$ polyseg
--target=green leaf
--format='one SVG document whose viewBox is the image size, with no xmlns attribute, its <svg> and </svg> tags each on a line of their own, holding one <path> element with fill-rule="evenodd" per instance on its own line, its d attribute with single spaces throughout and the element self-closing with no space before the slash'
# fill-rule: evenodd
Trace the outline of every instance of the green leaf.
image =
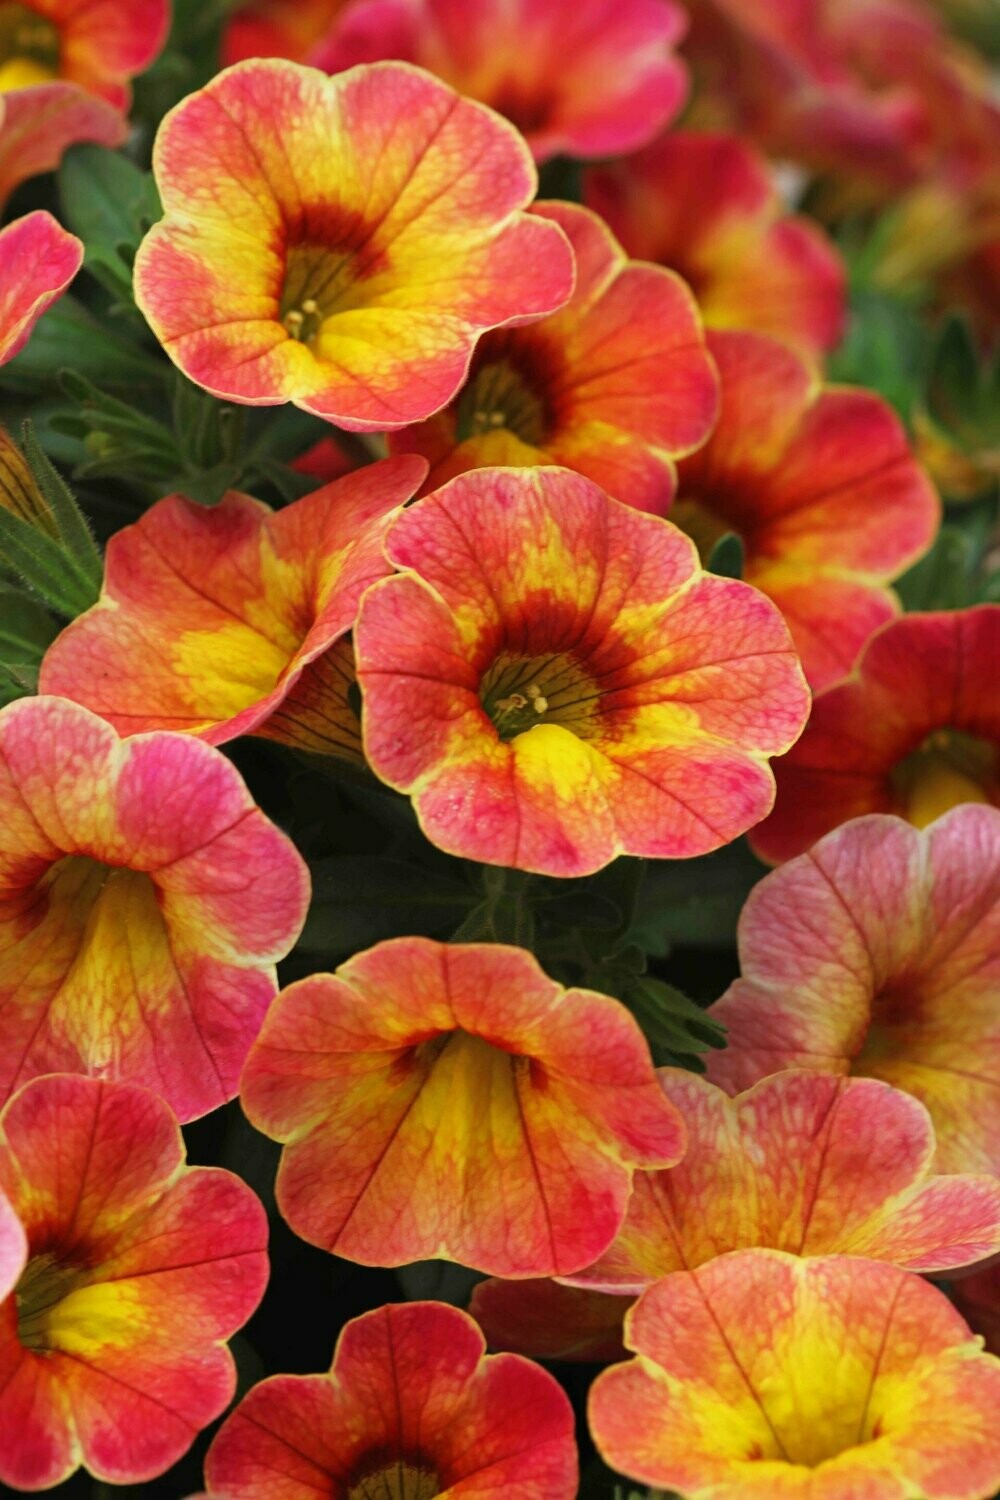
<svg viewBox="0 0 1000 1500">
<path fill-rule="evenodd" d="M 662 957 L 674 946 L 719 948 L 734 946 L 737 920 L 750 890 L 768 871 L 752 854 L 745 840 L 739 840 L 712 854 L 691 861 L 651 861 L 629 937 L 647 953 Z"/>
<path fill-rule="evenodd" d="M 58 633 L 59 626 L 47 611 L 37 602 L 12 589 L 0 589 L 0 661 L 6 662 L 40 660 L 45 650 Z"/>
<path fill-rule="evenodd" d="M 828 360 L 828 378 L 831 382 L 856 384 L 875 390 L 888 400 L 907 421 L 920 392 L 922 369 L 926 358 L 924 325 L 908 301 L 877 290 L 864 288 L 853 293 L 846 337 Z"/>
<path fill-rule="evenodd" d="M 40 490 L 49 507 L 65 551 L 74 561 L 82 576 L 93 585 L 95 600 L 99 593 L 103 578 L 103 559 L 86 518 L 72 493 L 41 447 L 31 422 L 24 422 L 23 427 L 23 451 Z"/>
<path fill-rule="evenodd" d="M 146 229 L 163 214 L 152 173 L 141 171 L 120 152 L 89 144 L 74 146 L 65 154 L 59 172 L 59 191 L 65 224 L 85 242 L 85 266 L 96 271 L 111 290 L 122 290 L 131 303 L 131 268 L 135 252 Z"/>
<path fill-rule="evenodd" d="M 706 565 L 708 571 L 718 576 L 734 579 L 741 579 L 743 575 L 745 553 L 742 539 L 735 532 L 727 532 L 718 539 L 713 546 Z"/>
<path fill-rule="evenodd" d="M 725 1047 L 725 1029 L 710 1018 L 703 1009 L 673 986 L 652 976 L 642 975 L 622 992 L 621 999 L 638 1021 L 649 1044 L 654 1063 L 659 1066 L 682 1062 L 707 1050 Z"/>
<path fill-rule="evenodd" d="M 12 568 L 28 589 L 59 614 L 72 619 L 90 607 L 97 599 L 99 590 L 88 575 L 77 564 L 75 558 L 56 541 L 5 510 L 0 509 L 0 555 Z"/>
<path fill-rule="evenodd" d="M 30 394 L 50 385 L 60 372 L 71 369 L 86 378 L 102 385 L 132 390 L 163 380 L 172 368 L 163 357 L 146 351 L 108 327 L 107 319 L 97 319 L 70 293 L 60 298 L 40 319 L 29 342 L 11 363 L 0 370 L 0 381 L 5 387 Z"/>
<path fill-rule="evenodd" d="M 482 866 L 479 871 L 484 893 L 481 901 L 472 908 L 452 935 L 452 942 L 488 942 L 505 943 L 530 949 L 535 947 L 535 921 L 532 896 L 536 883 L 533 877 L 522 872 L 501 867 Z"/>
<path fill-rule="evenodd" d="M 966 454 L 977 455 L 1000 447 L 1000 356 L 990 360 L 982 359 L 970 324 L 964 316 L 954 315 L 943 325 L 932 356 L 923 400 L 929 416 Z"/>
<path fill-rule="evenodd" d="M 313 897 L 298 949 L 328 957 L 339 957 L 390 937 L 413 934 L 435 936 L 446 933 L 468 913 L 477 896 L 460 877 L 438 869 L 370 855 L 341 855 L 319 860 L 312 865 Z"/>
<path fill-rule="evenodd" d="M 895 587 L 906 611 L 954 610 L 962 608 L 973 602 L 974 549 L 970 538 L 957 527 L 946 525 L 941 530 L 931 551 L 896 583 Z"/>
</svg>

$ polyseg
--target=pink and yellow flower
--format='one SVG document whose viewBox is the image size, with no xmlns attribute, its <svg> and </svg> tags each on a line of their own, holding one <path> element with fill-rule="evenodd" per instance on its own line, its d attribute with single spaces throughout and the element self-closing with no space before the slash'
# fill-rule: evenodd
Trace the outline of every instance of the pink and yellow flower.
<svg viewBox="0 0 1000 1500">
<path fill-rule="evenodd" d="M 62 79 L 103 98 L 117 109 L 127 109 L 130 99 L 129 80 L 152 63 L 166 39 L 170 16 L 169 0 L 17 0 L 16 4 L 7 2 L 0 13 L 0 94 Z"/>
<path fill-rule="evenodd" d="M 776 1073 L 733 1099 L 710 1082 L 680 1069 L 663 1069 L 659 1075 L 666 1094 L 686 1122 L 689 1146 L 683 1160 L 669 1171 L 636 1173 L 626 1221 L 614 1244 L 597 1263 L 572 1277 L 575 1286 L 633 1296 L 668 1273 L 695 1268 L 721 1254 L 761 1246 L 804 1256 L 846 1254 L 887 1261 L 913 1271 L 941 1272 L 983 1261 L 1000 1251 L 1000 1182 L 990 1175 L 931 1175 L 936 1145 L 931 1119 L 919 1100 L 872 1078 L 845 1078 L 807 1071 Z"/>
<path fill-rule="evenodd" d="M 246 61 L 220 74 L 168 114 L 157 136 L 153 165 L 167 216 L 145 237 L 136 261 L 135 297 L 168 354 L 190 379 L 225 398 L 258 406 L 288 402 L 351 429 L 391 429 L 424 419 L 449 401 L 463 382 L 478 335 L 490 328 L 547 314 L 566 302 L 573 284 L 573 254 L 557 225 L 522 212 L 536 191 L 536 177 L 529 152 L 511 126 L 420 70 L 399 62 L 359 68 L 333 79 L 288 61 Z"/>
<path fill-rule="evenodd" d="M 422 460 L 411 456 L 369 465 L 275 513 L 255 499 L 233 492 L 211 509 L 174 495 L 156 503 L 139 521 L 113 536 L 107 548 L 105 582 L 100 601 L 64 631 L 45 655 L 40 674 L 41 691 L 75 699 L 110 722 L 122 736 L 157 729 L 185 730 L 216 745 L 250 731 L 309 749 L 360 759 L 360 735 L 356 713 L 346 699 L 354 667 L 347 638 L 365 588 L 391 571 L 381 547 L 387 523 L 416 490 L 427 468 Z"/>
<path fill-rule="evenodd" d="M 142 1088 L 57 1074 L 32 1081 L 9 1102 L 0 1117 L 0 1186 L 8 1194 L 27 1239 L 27 1261 L 13 1291 L 0 1305 L 0 1479 L 18 1489 L 37 1490 L 57 1485 L 82 1464 L 97 1478 L 115 1484 L 145 1482 L 169 1468 L 231 1400 L 236 1384 L 235 1365 L 224 1343 L 252 1314 L 267 1284 L 267 1220 L 261 1204 L 241 1180 L 223 1169 L 186 1167 L 182 1135 L 166 1102 Z"/>
<path fill-rule="evenodd" d="M 996 1001 L 1000 964 L 1000 810 L 966 805 L 955 809 L 922 832 L 893 817 L 871 816 L 848 823 L 760 883 L 749 897 L 738 927 L 742 974 L 711 1011 L 728 1029 L 728 1047 L 708 1062 L 709 1076 L 732 1093 L 780 1069 L 794 1067 L 879 1078 L 921 1099 L 935 1124 L 938 1171 L 1000 1173 L 1000 1013 Z"/>
<path fill-rule="evenodd" d="M 325 36 L 335 19 L 345 8 L 350 0 L 248 0 L 237 7 L 226 23 L 221 44 L 222 62 L 225 67 L 250 58 L 279 57 L 297 61 L 309 61 L 311 51 Z"/>
<path fill-rule="evenodd" d="M 751 1250 L 721 1257 L 693 1272 L 674 1273 L 650 1288 L 626 1318 L 626 1343 L 639 1357 L 600 1374 L 590 1392 L 590 1429 L 602 1457 L 619 1473 L 697 1500 L 903 1500 L 918 1494 L 928 1500 L 987 1500 L 1000 1484 L 1000 1437 L 994 1416 L 1000 1396 L 1000 1361 L 986 1354 L 944 1295 L 921 1279 L 887 1264 L 850 1257 L 803 1259 L 772 1250 Z"/>
<path fill-rule="evenodd" d="M 753 835 L 754 849 L 772 864 L 801 854 L 823 835 L 850 819 L 873 812 L 897 814 L 922 828 L 958 803 L 1000 804 L 1000 701 L 996 689 L 997 662 L 1000 658 L 1000 605 L 985 605 L 953 612 L 910 614 L 889 623 L 869 640 L 849 677 L 818 694 L 804 735 L 777 771 L 777 798 L 773 813 Z"/>
<path fill-rule="evenodd" d="M 687 70 L 672 50 L 686 29 L 684 11 L 670 0 L 479 0 L 471 7 L 466 0 L 359 0 L 345 10 L 310 60 L 332 72 L 360 62 L 399 57 L 427 68 L 462 93 L 492 106 L 520 129 L 540 162 L 560 153 L 590 158 L 630 153 L 656 136 L 681 110 L 687 91 Z"/>
<path fill-rule="evenodd" d="M 808 696 L 787 630 L 771 603 L 744 583 L 702 574 L 693 544 L 668 522 L 616 503 L 589 481 L 564 469 L 472 471 L 418 502 L 393 525 L 386 542 L 390 560 L 406 572 L 375 584 L 364 597 L 355 634 L 367 759 L 381 779 L 410 795 L 426 835 L 446 851 L 486 863 L 567 876 L 593 872 L 622 852 L 667 858 L 702 854 L 736 837 L 765 813 L 774 795 L 767 758 L 792 744 L 807 714 Z"/>
<path fill-rule="evenodd" d="M 3 273 L 0 282 L 0 366 L 12 359 L 26 344 L 39 318 L 64 291 L 80 269 L 84 251 L 82 242 L 62 228 L 48 212 L 39 209 L 14 221 L 0 231 L 0 265 Z"/>
<path fill-rule="evenodd" d="M 307 869 L 289 840 L 258 810 L 237 771 L 219 752 L 189 736 L 161 733 L 120 741 L 111 726 L 82 707 L 55 697 L 21 698 L 0 712 L 0 996 L 0 1097 L 39 1074 L 60 1071 L 131 1080 L 161 1092 L 184 1121 L 204 1113 L 236 1095 L 240 1067 L 276 989 L 274 964 L 291 948 L 304 919 L 309 887 Z"/>
<path fill-rule="evenodd" d="M 208 1500 L 314 1500 L 317 1495 L 356 1500 L 387 1494 L 406 1500 L 432 1500 L 452 1496 L 480 1500 L 572 1500 L 577 1493 L 578 1471 L 572 1408 L 554 1377 L 515 1353 L 486 1356 L 483 1336 L 469 1315 L 442 1303 L 419 1302 L 383 1307 L 350 1321 L 341 1333 L 328 1374 L 271 1377 L 252 1388 L 222 1426 L 209 1451 L 205 1467 Z"/>
<path fill-rule="evenodd" d="M 56 169 L 69 145 L 86 142 L 109 147 L 121 146 L 127 134 L 127 122 L 123 115 L 103 99 L 86 92 L 77 85 L 60 80 L 0 93 L 0 209 L 18 185 L 37 175 Z"/>
<path fill-rule="evenodd" d="M 586 202 L 606 219 L 630 255 L 671 267 L 692 286 L 707 326 L 753 330 L 780 338 L 810 355 L 821 355 L 840 342 L 845 319 L 845 273 L 836 249 L 814 220 L 786 212 L 766 160 L 738 135 L 681 131 L 663 137 L 624 161 L 589 168 L 585 178 Z"/>
<path fill-rule="evenodd" d="M 395 434 L 391 446 L 398 452 L 420 452 L 432 465 L 425 489 L 433 489 L 461 472 L 497 464 L 519 467 L 556 464 L 580 471 L 620 500 L 642 510 L 664 514 L 674 493 L 675 473 L 672 460 L 704 443 L 718 414 L 718 383 L 693 298 L 680 279 L 662 268 L 631 263 L 605 225 L 588 210 L 572 204 L 548 203 L 534 206 L 534 213 L 561 226 L 573 247 L 578 271 L 574 295 L 562 310 L 535 324 L 486 334 L 477 347 L 465 387 L 448 407 L 420 426 Z"/>
<path fill-rule="evenodd" d="M 475 1286 L 469 1308 L 493 1349 L 508 1350 L 546 1360 L 605 1363 L 625 1357 L 622 1336 L 623 1317 L 634 1299 L 623 1295 L 609 1295 L 547 1278 L 513 1281 L 489 1277 Z"/>
<path fill-rule="evenodd" d="M 365 1264 L 396 1265 L 427 1257 L 451 1259 L 498 1276 L 530 1277 L 580 1269 L 607 1248 L 622 1223 L 634 1167 L 671 1165 L 682 1155 L 684 1140 L 679 1116 L 657 1085 L 646 1042 L 633 1018 L 619 1002 L 587 990 L 563 990 L 524 950 L 498 945 L 446 945 L 417 937 L 381 942 L 329 974 L 304 979 L 285 989 L 270 1010 L 245 1067 L 241 1087 L 243 1108 L 256 1128 L 285 1144 L 276 1184 L 278 1206 L 294 1231 L 311 1243 Z"/>
<path fill-rule="evenodd" d="M 818 690 L 847 674 L 871 634 L 898 613 L 899 603 L 888 584 L 931 546 L 941 510 L 934 489 L 913 456 L 902 424 L 887 403 L 868 390 L 823 386 L 809 363 L 779 342 L 757 333 L 726 331 L 709 334 L 709 347 L 718 364 L 722 389 L 721 419 L 705 447 L 681 462 L 672 519 L 693 536 L 705 556 L 721 535 L 734 530 L 742 539 L 745 557 L 744 577 L 772 599 L 785 616 L 811 686 Z"/>
</svg>

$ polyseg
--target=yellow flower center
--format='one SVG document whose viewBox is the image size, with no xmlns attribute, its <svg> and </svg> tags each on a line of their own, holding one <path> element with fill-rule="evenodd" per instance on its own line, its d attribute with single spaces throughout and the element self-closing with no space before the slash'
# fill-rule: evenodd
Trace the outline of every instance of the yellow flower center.
<svg viewBox="0 0 1000 1500">
<path fill-rule="evenodd" d="M 562 654 L 525 658 L 503 654 L 495 660 L 484 677 L 480 687 L 480 699 L 501 740 L 509 741 L 542 723 L 561 725 L 581 738 L 588 738 L 595 719 L 599 693 L 593 679 L 572 656 Z"/>
<path fill-rule="evenodd" d="M 56 1311 L 64 1299 L 74 1288 L 81 1275 L 78 1266 L 63 1263 L 53 1253 L 43 1253 L 30 1259 L 15 1289 L 15 1303 L 17 1310 L 17 1335 L 22 1347 L 37 1352 L 55 1348 L 55 1340 L 52 1335 L 52 1326 Z"/>
<path fill-rule="evenodd" d="M 503 429 L 512 433 L 527 445 L 537 446 L 543 442 L 551 425 L 545 402 L 525 376 L 510 360 L 502 359 L 482 366 L 463 392 L 458 403 L 456 423 L 456 440 L 463 442 L 472 437 Z"/>
<path fill-rule="evenodd" d="M 285 276 L 280 300 L 279 317 L 290 337 L 311 347 L 320 340 L 326 321 L 335 315 L 363 305 L 365 301 L 358 255 L 352 248 L 304 244 L 291 248 L 287 254 Z"/>
<path fill-rule="evenodd" d="M 347 1500 L 433 1500 L 441 1494 L 441 1483 L 436 1473 L 421 1462 L 414 1463 L 406 1459 L 400 1459 L 373 1470 L 356 1480 L 348 1491 Z"/>
<path fill-rule="evenodd" d="M 60 59 L 60 37 L 58 29 L 51 21 L 28 6 L 18 3 L 7 3 L 0 3 L 0 93 L 18 89 L 49 80 L 58 75 Z"/>
<path fill-rule="evenodd" d="M 991 804 L 997 789 L 997 750 L 985 740 L 956 730 L 942 729 L 928 736 L 921 746 L 901 761 L 892 772 L 891 782 L 899 813 L 918 828 L 923 828 L 954 807 L 963 803 Z"/>
</svg>

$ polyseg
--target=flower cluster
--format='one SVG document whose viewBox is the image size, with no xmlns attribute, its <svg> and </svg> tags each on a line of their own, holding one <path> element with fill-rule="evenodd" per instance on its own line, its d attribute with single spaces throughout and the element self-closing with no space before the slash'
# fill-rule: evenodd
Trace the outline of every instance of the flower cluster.
<svg viewBox="0 0 1000 1500">
<path fill-rule="evenodd" d="M 984 37 L 906 0 L 255 0 L 205 7 L 164 0 L 0 0 L 0 266 L 0 1487 L 37 1493 L 85 1473 L 158 1500 L 648 1500 L 869 1500 L 992 1500 L 1000 1485 L 1000 440 L 996 425 L 1000 185 Z"/>
</svg>

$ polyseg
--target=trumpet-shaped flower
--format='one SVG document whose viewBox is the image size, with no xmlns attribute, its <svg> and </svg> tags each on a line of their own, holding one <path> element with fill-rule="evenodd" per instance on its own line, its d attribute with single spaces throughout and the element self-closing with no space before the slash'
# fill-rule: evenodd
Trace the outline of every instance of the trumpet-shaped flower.
<svg viewBox="0 0 1000 1500">
<path fill-rule="evenodd" d="M 592 167 L 585 176 L 586 202 L 606 219 L 630 255 L 671 267 L 692 286 L 707 326 L 753 330 L 778 337 L 812 355 L 820 355 L 838 344 L 844 328 L 845 280 L 843 265 L 831 242 L 813 219 L 786 213 L 766 160 L 746 141 L 737 135 L 683 131 L 670 133 L 624 161 Z"/>
<path fill-rule="evenodd" d="M 471 7 L 466 0 L 357 0 L 335 22 L 326 41 L 315 48 L 310 60 L 330 71 L 391 56 L 420 64 L 460 91 L 493 107 L 520 129 L 540 162 L 561 153 L 587 158 L 630 153 L 657 135 L 681 109 L 687 92 L 687 71 L 672 50 L 687 26 L 683 10 L 671 0 L 479 0 Z"/>
<path fill-rule="evenodd" d="M 1000 803 L 1000 697 L 996 690 L 997 663 L 1000 659 L 1000 605 L 985 605 L 953 612 L 909 614 L 888 624 L 870 639 L 849 677 L 817 695 L 805 734 L 778 770 L 775 810 L 753 836 L 754 848 L 762 858 L 774 864 L 802 853 L 823 835 L 850 819 L 869 813 L 895 813 L 921 828 L 961 803 Z"/>
<path fill-rule="evenodd" d="M 622 1338 L 623 1318 L 633 1299 L 624 1295 L 609 1295 L 583 1287 L 569 1286 L 551 1278 L 517 1281 L 488 1278 L 474 1286 L 469 1310 L 482 1328 L 490 1347 L 550 1360 L 606 1363 L 624 1357 Z"/>
<path fill-rule="evenodd" d="M 0 1068 L 0 1097 L 36 1075 L 58 1071 L 122 1078 L 154 1088 L 187 1121 L 235 1096 L 240 1068 L 276 988 L 274 965 L 292 946 L 304 918 L 309 886 L 306 868 L 289 840 L 258 810 L 237 771 L 218 751 L 188 736 L 158 732 L 122 742 L 107 723 L 78 705 L 53 697 L 22 698 L 0 712 Z"/>
<path fill-rule="evenodd" d="M 767 756 L 781 753 L 795 739 L 806 716 L 808 697 L 785 625 L 771 603 L 746 584 L 702 574 L 693 544 L 668 522 L 618 504 L 581 476 L 562 470 L 498 469 L 464 474 L 405 512 L 388 533 L 388 555 L 404 572 L 374 585 L 364 598 L 355 635 L 367 759 L 383 781 L 410 794 L 426 835 L 443 849 L 478 861 L 567 876 L 595 871 L 620 853 L 666 857 L 699 855 L 732 839 L 764 815 L 773 797 Z"/>
<path fill-rule="evenodd" d="M 486 334 L 477 347 L 465 387 L 447 408 L 420 426 L 393 435 L 394 451 L 422 453 L 433 466 L 425 488 L 431 490 L 463 471 L 498 464 L 520 467 L 563 465 L 586 475 L 620 500 L 643 510 L 664 514 L 674 493 L 673 459 L 698 447 L 708 436 L 718 411 L 718 383 L 693 299 L 681 280 L 662 268 L 631 263 L 604 224 L 586 209 L 568 203 L 538 204 L 532 212 L 561 226 L 573 246 L 578 270 L 574 295 L 562 310 L 535 324 Z"/>
<path fill-rule="evenodd" d="M 25 346 L 40 316 L 67 288 L 82 264 L 84 248 L 81 241 L 63 229 L 47 211 L 38 210 L 14 221 L 0 231 L 0 266 L 3 274 L 0 283 L 0 366 L 9 361 Z"/>
<path fill-rule="evenodd" d="M 341 1333 L 328 1374 L 274 1377 L 254 1386 L 220 1428 L 204 1465 L 208 1500 L 315 1500 L 318 1495 L 354 1500 L 387 1496 L 397 1500 L 430 1500 L 452 1496 L 480 1500 L 573 1500 L 579 1483 L 572 1408 L 554 1377 L 515 1353 L 486 1356 L 483 1336 L 469 1315 L 442 1303 L 419 1302 L 383 1307 L 350 1321 Z"/>
<path fill-rule="evenodd" d="M 107 100 L 116 109 L 126 109 L 130 99 L 128 80 L 151 64 L 165 41 L 170 19 L 169 0 L 119 0 L 111 7 L 106 0 L 6 0 L 0 9 L 0 94 L 63 79 Z"/>
<path fill-rule="evenodd" d="M 267 1278 L 267 1221 L 262 1207 L 247 1185 L 226 1170 L 185 1167 L 184 1142 L 167 1103 L 143 1088 L 66 1075 L 54 1075 L 32 1081 L 13 1098 L 0 1116 L 0 1183 L 17 1215 L 26 1241 L 27 1260 L 13 1290 L 0 1305 L 0 1479 L 18 1489 L 37 1490 L 57 1485 L 82 1464 L 97 1478 L 113 1484 L 145 1482 L 171 1466 L 230 1402 L 236 1385 L 235 1365 L 224 1343 L 246 1321 L 260 1300 Z"/>
<path fill-rule="evenodd" d="M 1000 1183 L 993 1176 L 932 1176 L 936 1139 L 928 1112 L 916 1099 L 874 1079 L 838 1077 L 811 1072 L 778 1072 L 732 1100 L 714 1084 L 679 1069 L 664 1069 L 660 1075 L 665 1092 L 685 1120 L 689 1145 L 683 1161 L 668 1172 L 637 1172 L 626 1221 L 613 1246 L 598 1263 L 573 1277 L 574 1284 L 622 1294 L 639 1292 L 666 1274 L 694 1268 L 729 1251 L 765 1247 L 801 1255 L 854 1254 L 925 1272 L 940 1272 L 984 1260 L 1000 1251 Z"/>
<path fill-rule="evenodd" d="M 939 521 L 939 505 L 935 492 L 911 452 L 903 426 L 886 402 L 865 390 L 821 386 L 810 364 L 785 346 L 760 334 L 729 331 L 709 334 L 709 346 L 719 366 L 722 389 L 721 417 L 707 445 L 680 464 L 673 520 L 692 535 L 705 555 L 720 536 L 732 530 L 743 540 L 746 578 L 778 604 L 788 623 L 811 685 L 818 690 L 848 673 L 869 636 L 898 612 L 898 603 L 888 584 L 930 547 Z"/>
<path fill-rule="evenodd" d="M 231 492 L 211 509 L 174 495 L 160 501 L 133 524 L 113 536 L 107 548 L 105 583 L 100 601 L 65 630 L 46 654 L 40 673 L 41 690 L 74 699 L 111 722 L 122 736 L 160 728 L 186 730 L 215 745 L 249 732 L 354 759 L 360 757 L 357 715 L 347 702 L 344 674 L 352 671 L 348 636 L 364 589 L 391 571 L 381 547 L 387 522 L 417 488 L 427 468 L 419 458 L 395 458 L 363 468 L 276 512 L 247 496 Z"/>
<path fill-rule="evenodd" d="M 523 213 L 537 183 L 529 152 L 511 126 L 419 69 L 397 62 L 356 69 L 335 78 L 281 59 L 237 63 L 178 105 L 160 126 L 153 165 L 167 216 L 146 235 L 136 261 L 136 299 L 166 351 L 188 377 L 217 395 L 248 404 L 271 405 L 289 401 L 349 429 L 391 429 L 424 419 L 452 399 L 465 377 L 476 340 L 488 328 L 542 316 L 563 304 L 573 288 L 573 254 L 557 225 Z"/>
<path fill-rule="evenodd" d="M 599 1452 L 614 1469 L 644 1483 L 678 1491 L 689 1500 L 908 1500 L 987 1500 L 1000 1484 L 1000 1434 L 994 1417 L 1000 1396 L 1000 1361 L 985 1353 L 944 1295 L 921 1279 L 887 1264 L 851 1257 L 803 1259 L 767 1249 L 725 1255 L 694 1271 L 669 1275 L 649 1289 L 626 1318 L 626 1343 L 639 1357 L 600 1374 L 591 1391 L 588 1419 Z"/>
<path fill-rule="evenodd" d="M 1000 973 L 1000 809 L 964 805 L 921 832 L 895 817 L 872 816 L 852 821 L 761 882 L 750 895 L 738 926 L 742 974 L 711 1011 L 728 1029 L 728 1048 L 708 1061 L 709 1076 L 732 1093 L 781 1068 L 794 1067 L 879 1078 L 921 1099 L 935 1123 L 938 1171 L 1000 1173 L 1000 1011 L 996 992 Z"/>
<path fill-rule="evenodd" d="M 503 945 L 445 945 L 417 937 L 385 942 L 349 960 L 333 975 L 317 975 L 289 986 L 273 1005 L 245 1067 L 240 1091 L 244 1110 L 259 1130 L 285 1144 L 276 1184 L 278 1205 L 293 1230 L 309 1242 L 364 1264 L 396 1265 L 427 1257 L 452 1259 L 493 1274 L 526 1277 L 580 1269 L 607 1248 L 623 1220 L 634 1167 L 674 1164 L 685 1144 L 679 1116 L 657 1085 L 647 1045 L 634 1019 L 618 1001 L 589 991 L 565 989 L 545 976 L 530 953 Z"/>
<path fill-rule="evenodd" d="M 77 85 L 57 80 L 0 94 L 0 209 L 15 188 L 32 177 L 56 168 L 68 146 L 84 142 L 113 147 L 120 145 L 127 135 L 127 123 L 123 115 L 104 100 L 85 91 Z"/>
</svg>

